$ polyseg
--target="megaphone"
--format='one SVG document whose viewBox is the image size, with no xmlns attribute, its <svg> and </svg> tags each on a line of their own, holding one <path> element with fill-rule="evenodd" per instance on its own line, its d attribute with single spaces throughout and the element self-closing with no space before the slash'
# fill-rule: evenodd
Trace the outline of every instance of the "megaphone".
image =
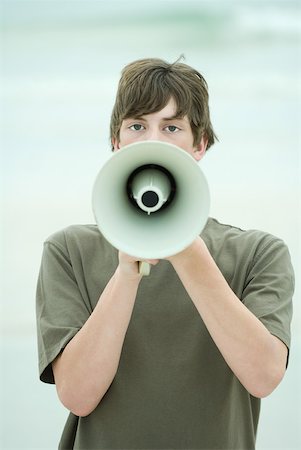
<svg viewBox="0 0 301 450">
<path fill-rule="evenodd" d="M 113 154 L 100 170 L 94 183 L 92 197 L 92 206 L 97 226 L 102 234 L 115 248 L 139 259 L 162 259 L 178 253 L 188 247 L 201 232 L 207 221 L 209 212 L 210 198 L 207 180 L 196 160 L 188 153 L 175 145 L 159 141 L 141 141 L 123 147 Z M 140 272 L 144 275 L 149 274 L 149 265 L 145 264 L 140 267 Z"/>
</svg>

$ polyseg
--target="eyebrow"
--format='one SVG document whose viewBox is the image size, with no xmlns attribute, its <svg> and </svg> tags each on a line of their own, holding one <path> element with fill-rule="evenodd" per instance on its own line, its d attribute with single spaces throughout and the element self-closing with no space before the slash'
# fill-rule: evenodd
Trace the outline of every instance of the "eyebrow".
<svg viewBox="0 0 301 450">
<path fill-rule="evenodd" d="M 161 119 L 165 121 L 178 120 L 184 120 L 184 117 L 180 116 L 171 116 L 173 117 L 168 117 Z"/>
<path fill-rule="evenodd" d="M 180 116 L 174 116 L 170 117 L 164 117 L 160 120 L 165 121 L 181 120 L 185 120 L 184 117 Z M 143 118 L 148 114 L 141 116 L 135 116 L 126 118 L 125 120 L 137 120 L 146 121 L 147 119 Z"/>
</svg>

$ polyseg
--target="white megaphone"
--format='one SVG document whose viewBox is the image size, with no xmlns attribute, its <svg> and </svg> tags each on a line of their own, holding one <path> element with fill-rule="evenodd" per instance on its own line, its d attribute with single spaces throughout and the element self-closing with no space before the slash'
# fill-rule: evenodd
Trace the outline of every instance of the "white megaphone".
<svg viewBox="0 0 301 450">
<path fill-rule="evenodd" d="M 203 229 L 208 219 L 210 200 L 208 184 L 202 170 L 192 156 L 177 146 L 159 141 L 141 141 L 121 148 L 108 160 L 100 170 L 94 184 L 92 198 L 92 206 L 97 225 L 101 233 L 115 248 L 139 259 L 162 259 L 180 252 L 190 245 Z M 142 262 L 139 267 L 140 273 L 148 276 L 150 269 L 149 264 Z"/>
</svg>

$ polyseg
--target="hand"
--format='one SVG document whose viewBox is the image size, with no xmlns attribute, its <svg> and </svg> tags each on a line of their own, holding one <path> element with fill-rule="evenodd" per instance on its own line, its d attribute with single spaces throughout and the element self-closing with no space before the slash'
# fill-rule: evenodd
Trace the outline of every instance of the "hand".
<svg viewBox="0 0 301 450">
<path fill-rule="evenodd" d="M 122 275 L 129 279 L 141 281 L 142 276 L 139 272 L 139 261 L 144 261 L 152 265 L 154 265 L 158 264 L 159 260 L 160 259 L 143 259 L 131 256 L 119 251 L 119 270 Z"/>
<path fill-rule="evenodd" d="M 168 256 L 170 257 L 164 258 L 167 260 L 172 264 L 176 263 L 181 261 L 188 260 L 197 254 L 198 255 L 202 254 L 206 249 L 208 253 L 208 251 L 202 238 L 198 236 L 191 244 L 180 252 L 174 255 Z"/>
</svg>

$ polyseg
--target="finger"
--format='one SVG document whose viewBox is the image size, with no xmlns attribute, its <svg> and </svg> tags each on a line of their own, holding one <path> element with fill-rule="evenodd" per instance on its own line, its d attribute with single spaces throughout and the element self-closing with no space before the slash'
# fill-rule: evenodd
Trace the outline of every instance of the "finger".
<svg viewBox="0 0 301 450">
<path fill-rule="evenodd" d="M 160 260 L 158 259 L 149 259 L 145 260 L 146 262 L 152 265 L 154 265 L 158 264 Z"/>
</svg>

